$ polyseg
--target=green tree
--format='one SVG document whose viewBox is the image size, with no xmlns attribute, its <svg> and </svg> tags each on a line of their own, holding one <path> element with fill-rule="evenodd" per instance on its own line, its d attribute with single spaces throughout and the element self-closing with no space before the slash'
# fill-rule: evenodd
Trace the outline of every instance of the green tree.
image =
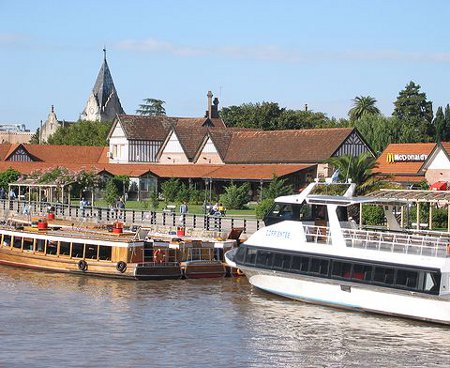
<svg viewBox="0 0 450 368">
<path fill-rule="evenodd" d="M 4 188 L 6 192 L 8 190 L 8 186 L 9 184 L 17 181 L 20 176 L 20 173 L 16 170 L 10 167 L 6 170 L 0 173 L 0 188 Z"/>
<path fill-rule="evenodd" d="M 277 128 L 277 120 L 285 109 L 279 107 L 278 103 L 268 102 L 263 102 L 261 103 L 245 103 L 239 106 L 235 106 L 225 107 L 221 109 L 220 114 L 221 117 L 229 127 L 254 128 L 269 130 Z"/>
<path fill-rule="evenodd" d="M 147 98 L 145 99 L 144 99 L 142 104 L 140 104 L 138 109 L 136 110 L 136 114 L 147 116 L 165 116 L 166 112 L 164 107 L 165 101 L 164 101 L 157 99 L 151 98 Z"/>
<path fill-rule="evenodd" d="M 231 209 L 242 209 L 247 204 L 250 199 L 249 192 L 250 188 L 250 184 L 247 182 L 239 186 L 238 186 L 233 183 L 223 189 L 226 191 L 220 197 L 220 201 L 226 208 Z"/>
<path fill-rule="evenodd" d="M 175 202 L 177 199 L 178 194 L 181 188 L 181 184 L 179 180 L 177 179 L 172 178 L 172 179 L 166 181 L 161 184 L 161 191 L 164 198 L 166 204 L 170 202 Z"/>
<path fill-rule="evenodd" d="M 433 122 L 436 134 L 435 140 L 438 142 L 444 140 L 445 140 L 446 133 L 445 128 L 446 130 L 446 124 L 444 115 L 441 105 L 437 110 L 435 116 L 435 117 Z"/>
<path fill-rule="evenodd" d="M 36 132 L 34 133 L 30 139 L 29 143 L 32 144 L 40 144 L 39 138 L 40 132 L 40 128 L 37 128 Z"/>
<path fill-rule="evenodd" d="M 364 115 L 376 115 L 380 114 L 380 111 L 376 105 L 377 100 L 370 96 L 358 96 L 353 99 L 353 107 L 349 110 L 348 114 L 351 120 L 357 120 L 361 119 Z"/>
<path fill-rule="evenodd" d="M 367 152 L 355 157 L 347 155 L 329 158 L 326 162 L 333 166 L 335 169 L 339 170 L 339 180 L 344 181 L 351 179 L 352 183 L 356 183 L 356 194 L 363 194 L 372 190 L 380 184 L 381 179 L 374 174 L 373 170 L 376 166 L 376 159 L 369 153 Z"/>
<path fill-rule="evenodd" d="M 274 175 L 268 186 L 262 190 L 262 196 L 260 192 L 261 200 L 268 199 L 274 199 L 280 196 L 292 194 L 293 192 L 292 185 L 286 185 L 287 179 L 282 179 Z"/>
<path fill-rule="evenodd" d="M 59 127 L 55 133 L 49 137 L 48 144 L 57 145 L 70 145 L 99 146 L 107 146 L 107 137 L 112 125 L 112 122 L 102 122 L 80 121 L 74 124 L 71 124 L 65 127 Z"/>
<path fill-rule="evenodd" d="M 401 123 L 396 117 L 386 117 L 382 115 L 369 115 L 367 114 L 362 116 L 358 121 L 354 121 L 354 125 L 365 139 L 370 146 L 375 152 L 380 153 L 385 149 L 388 144 L 395 143 L 400 141 L 401 131 L 402 130 Z"/>
<path fill-rule="evenodd" d="M 426 99 L 426 94 L 420 91 L 420 86 L 411 81 L 402 91 L 400 91 L 396 101 L 394 102 L 395 108 L 392 115 L 400 120 L 402 126 L 402 130 L 400 138 L 400 142 L 416 142 L 431 141 L 434 136 L 434 131 L 432 123 L 433 118 L 432 103 Z"/>
<path fill-rule="evenodd" d="M 104 199 L 108 205 L 114 205 L 116 201 L 119 196 L 119 192 L 115 183 L 113 177 L 112 177 L 107 180 L 104 195 Z"/>
<path fill-rule="evenodd" d="M 447 104 L 444 111 L 444 115 L 445 127 L 444 132 L 442 136 L 442 140 L 448 142 L 446 141 L 450 141 L 450 105 L 448 104 Z"/>
</svg>

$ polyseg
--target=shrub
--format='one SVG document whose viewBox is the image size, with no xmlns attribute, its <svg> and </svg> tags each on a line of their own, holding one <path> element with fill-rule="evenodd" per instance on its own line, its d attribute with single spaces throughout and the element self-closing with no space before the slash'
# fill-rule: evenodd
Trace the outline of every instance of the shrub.
<svg viewBox="0 0 450 368">
<path fill-rule="evenodd" d="M 273 205 L 274 201 L 272 198 L 265 198 L 267 199 L 263 199 L 257 206 L 255 210 L 257 220 L 258 219 L 263 219 L 267 214 Z"/>
<path fill-rule="evenodd" d="M 178 195 L 179 192 L 181 188 L 181 184 L 179 180 L 173 178 L 161 184 L 161 189 L 164 199 L 165 203 L 174 202 L 176 202 Z"/>
<path fill-rule="evenodd" d="M 105 200 L 107 204 L 112 205 L 114 204 L 119 196 L 119 192 L 113 178 L 109 178 L 106 184 L 105 191 L 104 200 Z"/>
<path fill-rule="evenodd" d="M 250 183 L 245 183 L 238 187 L 238 186 L 232 183 L 232 184 L 225 188 L 225 193 L 220 196 L 220 200 L 226 208 L 233 209 L 240 209 L 244 208 L 245 204 L 247 204 L 250 199 L 249 193 L 250 187 Z"/>
<path fill-rule="evenodd" d="M 363 206 L 363 223 L 366 225 L 383 225 L 385 221 L 384 211 L 382 207 L 378 206 L 374 206 L 366 205 L 367 206 Z"/>
</svg>

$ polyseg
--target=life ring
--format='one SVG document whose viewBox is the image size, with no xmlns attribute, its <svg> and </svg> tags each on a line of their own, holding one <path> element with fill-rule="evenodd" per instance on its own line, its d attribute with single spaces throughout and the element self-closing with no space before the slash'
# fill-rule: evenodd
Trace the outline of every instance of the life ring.
<svg viewBox="0 0 450 368">
<path fill-rule="evenodd" d="M 155 263 L 163 263 L 163 261 L 165 257 L 165 255 L 161 249 L 158 249 L 154 252 L 153 259 Z"/>
<path fill-rule="evenodd" d="M 116 266 L 116 268 L 119 272 L 124 273 L 127 268 L 127 263 L 122 261 L 119 261 Z"/>
<path fill-rule="evenodd" d="M 82 260 L 80 260 L 77 265 L 78 265 L 78 269 L 82 271 L 86 271 L 88 267 L 88 265 L 86 261 Z"/>
</svg>

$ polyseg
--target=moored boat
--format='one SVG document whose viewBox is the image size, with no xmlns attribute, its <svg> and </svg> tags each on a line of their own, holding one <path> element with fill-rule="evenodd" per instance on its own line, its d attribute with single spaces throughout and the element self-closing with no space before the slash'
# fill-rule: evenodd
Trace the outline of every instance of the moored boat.
<svg viewBox="0 0 450 368">
<path fill-rule="evenodd" d="M 114 224 L 109 231 L 103 226 L 92 225 L 81 227 L 66 223 L 44 219 L 41 219 L 22 224 L 17 220 L 0 226 L 0 264 L 19 267 L 25 267 L 42 270 L 119 278 L 147 280 L 174 278 L 182 278 L 181 269 L 178 263 L 169 261 L 155 262 L 152 243 L 137 239 L 135 233 L 129 232 L 124 232 L 120 224 Z"/>
<path fill-rule="evenodd" d="M 364 197 L 353 197 L 354 184 L 349 186 L 342 196 L 311 194 L 318 183 L 312 183 L 300 194 L 278 198 L 269 217 L 268 226 L 259 230 L 238 248 L 226 253 L 225 258 L 229 266 L 241 268 L 253 286 L 272 293 L 306 302 L 342 308 L 397 316 L 446 324 L 450 324 L 450 239 L 448 234 L 439 233 L 424 235 L 401 229 L 393 213 L 394 202 L 390 200 Z M 374 231 L 361 229 L 348 216 L 347 210 L 351 205 L 381 204 L 386 215 L 387 229 Z"/>
</svg>

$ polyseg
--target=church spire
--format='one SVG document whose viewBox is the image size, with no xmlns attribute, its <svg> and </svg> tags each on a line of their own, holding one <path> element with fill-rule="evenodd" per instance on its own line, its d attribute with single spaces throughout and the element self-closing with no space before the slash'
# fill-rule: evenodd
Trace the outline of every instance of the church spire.
<svg viewBox="0 0 450 368">
<path fill-rule="evenodd" d="M 106 56 L 106 47 L 103 48 L 104 59 L 93 88 L 92 93 L 84 110 L 80 117 L 81 120 L 104 121 L 110 121 L 114 119 L 117 114 L 125 114 L 117 94 L 107 61 Z"/>
</svg>

